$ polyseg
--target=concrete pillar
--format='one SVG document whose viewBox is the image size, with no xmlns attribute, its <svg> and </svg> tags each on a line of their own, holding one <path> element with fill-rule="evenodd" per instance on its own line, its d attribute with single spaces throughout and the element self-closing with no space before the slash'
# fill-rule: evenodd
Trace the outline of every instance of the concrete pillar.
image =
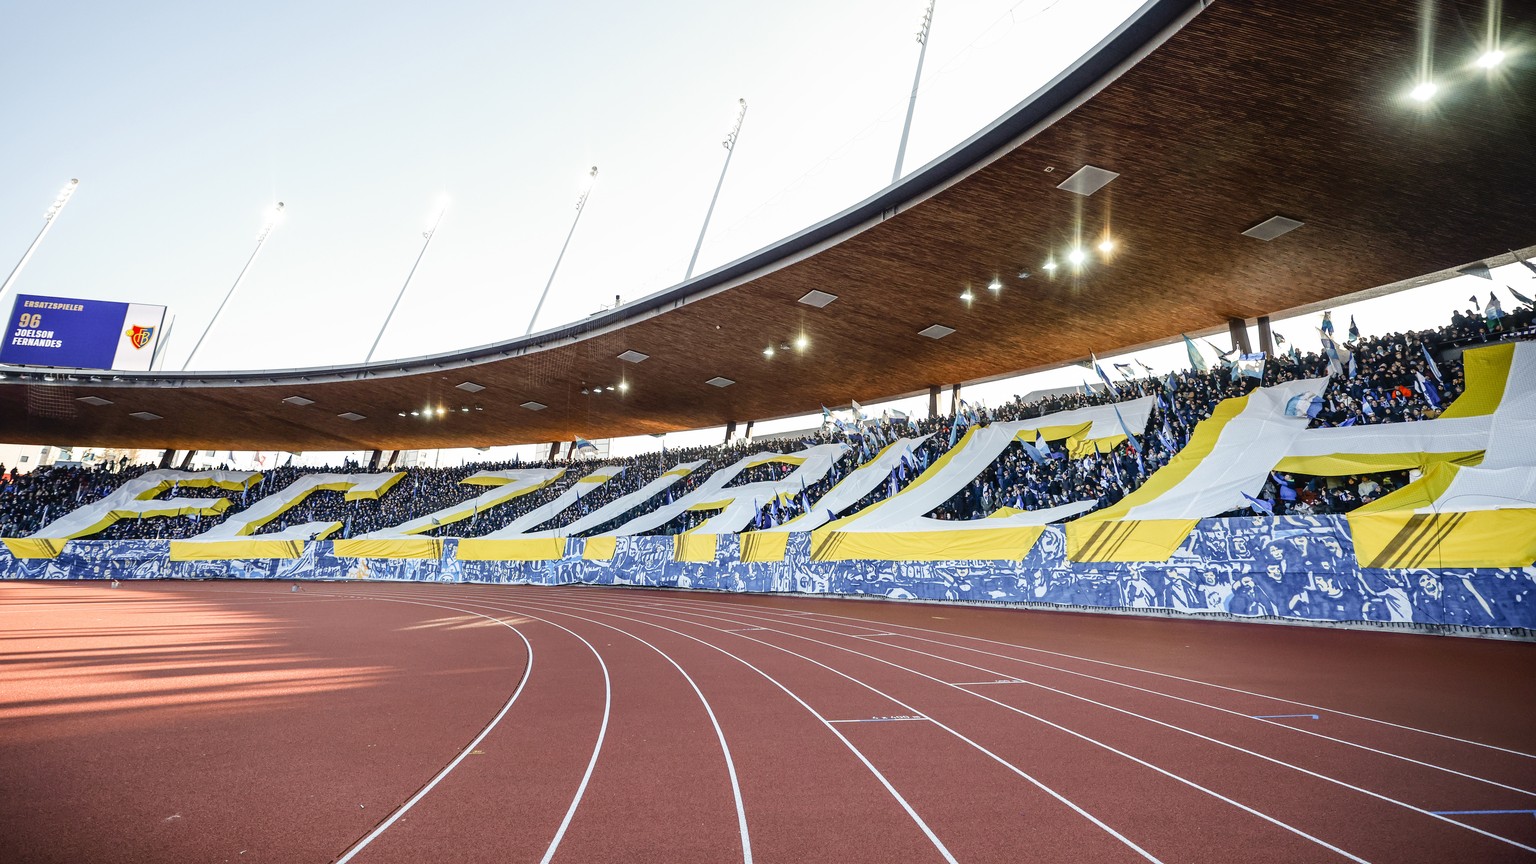
<svg viewBox="0 0 1536 864">
<path fill-rule="evenodd" d="M 398 450 L 392 450 L 389 456 L 386 467 L 394 467 L 398 460 L 401 451 L 397 449 Z"/>
<path fill-rule="evenodd" d="M 960 400 L 961 384 L 956 383 L 951 386 L 951 408 L 950 415 L 958 414 L 958 407 Z"/>
<path fill-rule="evenodd" d="M 733 420 L 726 423 L 725 430 L 724 443 L 729 444 L 736 430 L 737 426 L 737 422 Z"/>
<path fill-rule="evenodd" d="M 550 446 L 549 452 L 547 457 L 547 461 L 554 461 L 558 456 L 560 442 L 552 442 Z"/>
<path fill-rule="evenodd" d="M 1277 357 L 1271 331 L 1269 316 L 1261 316 L 1257 320 L 1260 350 L 1264 352 L 1269 360 Z"/>
<path fill-rule="evenodd" d="M 166 469 L 170 468 L 176 451 L 173 449 L 166 449 L 162 455 L 158 467 L 162 469 Z"/>
<path fill-rule="evenodd" d="M 189 450 L 183 458 L 180 465 L 180 470 L 188 470 L 193 457 L 197 451 L 195 450 Z"/>
<path fill-rule="evenodd" d="M 930 419 L 937 417 L 939 413 L 939 400 L 942 387 L 939 385 L 931 385 L 929 388 L 929 399 L 928 410 Z"/>
<path fill-rule="evenodd" d="M 372 452 L 369 467 L 369 472 L 378 471 L 382 457 L 382 449 L 374 449 Z"/>
<path fill-rule="evenodd" d="M 749 439 L 751 438 L 753 427 L 755 421 L 748 421 L 743 432 L 743 437 Z"/>
<path fill-rule="evenodd" d="M 1245 354 L 1253 353 L 1248 334 L 1245 320 L 1240 318 L 1229 318 L 1229 329 L 1234 347 L 1239 348 L 1240 352 Z"/>
</svg>

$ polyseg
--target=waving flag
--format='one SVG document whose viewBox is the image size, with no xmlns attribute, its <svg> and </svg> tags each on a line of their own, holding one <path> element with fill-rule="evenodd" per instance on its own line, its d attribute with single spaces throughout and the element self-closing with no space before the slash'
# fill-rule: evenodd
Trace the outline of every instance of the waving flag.
<svg viewBox="0 0 1536 864">
<path fill-rule="evenodd" d="M 583 454 L 596 454 L 600 451 L 593 443 L 579 436 L 575 436 L 574 441 L 574 448 L 575 452 Z"/>
<path fill-rule="evenodd" d="M 1360 332 L 1353 315 L 1350 316 L 1350 324 L 1347 337 L 1349 341 L 1358 341 L 1360 338 Z"/>
<path fill-rule="evenodd" d="M 1414 373 L 1419 389 L 1431 406 L 1438 410 L 1441 406 L 1441 402 L 1437 388 L 1419 372 Z"/>
<path fill-rule="evenodd" d="M 1497 326 L 1504 313 L 1499 302 L 1494 294 L 1490 291 L 1490 298 L 1484 310 L 1484 314 L 1490 328 Z"/>
<path fill-rule="evenodd" d="M 1254 378 L 1262 381 L 1266 362 L 1266 354 L 1262 352 L 1251 354 L 1241 354 L 1236 367 L 1241 375 Z"/>
<path fill-rule="evenodd" d="M 1097 360 L 1095 355 L 1091 354 L 1091 362 L 1094 370 L 1098 376 L 1104 383 L 1111 393 L 1115 392 L 1116 388 Z"/>
<path fill-rule="evenodd" d="M 1522 304 L 1527 306 L 1536 307 L 1536 301 L 1520 293 L 1511 286 L 1506 285 L 1506 289 L 1509 290 L 1513 297 Z"/>
<path fill-rule="evenodd" d="M 1334 325 L 1331 318 L 1331 311 L 1324 311 L 1322 321 L 1319 329 L 1323 332 L 1330 335 L 1334 332 Z"/>
<path fill-rule="evenodd" d="M 1125 379 L 1130 380 L 1134 378 L 1134 368 L 1130 364 L 1114 363 L 1113 365 L 1117 370 Z"/>
<path fill-rule="evenodd" d="M 1242 493 L 1243 498 L 1247 501 L 1250 507 L 1257 512 L 1261 512 L 1267 515 L 1274 515 L 1274 510 L 1273 506 L 1270 502 L 1260 499 L 1254 497 L 1245 493 Z"/>
<path fill-rule="evenodd" d="M 855 401 L 851 401 L 851 410 L 854 420 L 858 422 L 864 422 L 867 418 L 860 405 Z"/>
<path fill-rule="evenodd" d="M 1182 335 L 1190 363 L 1192 368 L 1198 372 L 1206 372 L 1208 369 L 1207 363 L 1194 344 L 1187 335 Z"/>
<path fill-rule="evenodd" d="M 1437 364 L 1428 350 L 1427 346 L 1420 342 L 1421 351 L 1428 367 L 1432 375 L 1436 381 L 1444 381 Z"/>
</svg>

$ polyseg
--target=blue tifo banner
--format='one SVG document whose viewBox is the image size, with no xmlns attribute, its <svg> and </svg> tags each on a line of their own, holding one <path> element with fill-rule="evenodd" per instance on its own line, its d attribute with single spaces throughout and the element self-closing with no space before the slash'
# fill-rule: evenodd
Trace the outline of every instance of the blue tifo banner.
<svg viewBox="0 0 1536 864">
<path fill-rule="evenodd" d="M 620 537 L 611 560 L 585 560 L 583 539 L 570 539 L 564 559 L 549 561 L 459 561 L 456 540 L 446 539 L 442 557 L 391 559 L 337 557 L 330 541 L 309 542 L 300 557 L 291 559 L 170 561 L 169 541 L 70 541 L 56 559 L 16 559 L 0 545 L 0 579 L 212 578 L 295 579 L 619 585 L 759 593 L 788 592 L 935 601 L 1026 602 L 1128 610 L 1147 609 L 1338 622 L 1393 622 L 1490 628 L 1536 628 L 1536 568 L 1447 568 L 1395 570 L 1359 568 L 1343 516 L 1203 519 L 1170 560 L 1164 562 L 1078 563 L 1068 561 L 1063 527 L 1051 525 L 1023 560 L 930 562 L 812 561 L 809 533 L 792 533 L 782 562 L 741 562 L 739 535 L 721 535 L 713 562 L 675 561 L 672 536 Z"/>
</svg>

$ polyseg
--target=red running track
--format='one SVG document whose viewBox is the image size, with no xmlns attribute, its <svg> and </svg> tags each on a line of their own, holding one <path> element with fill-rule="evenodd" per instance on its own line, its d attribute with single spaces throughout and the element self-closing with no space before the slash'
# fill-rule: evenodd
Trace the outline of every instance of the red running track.
<svg viewBox="0 0 1536 864">
<path fill-rule="evenodd" d="M 1307 628 L 930 605 L 594 588 L 357 583 L 243 583 L 0 583 L 0 861 L 1015 862 L 1536 861 L 1536 646 L 1524 643 Z"/>
</svg>

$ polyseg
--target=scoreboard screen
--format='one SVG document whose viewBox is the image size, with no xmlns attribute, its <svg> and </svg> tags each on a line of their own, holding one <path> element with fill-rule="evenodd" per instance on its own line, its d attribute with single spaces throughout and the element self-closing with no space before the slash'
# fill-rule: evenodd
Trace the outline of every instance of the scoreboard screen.
<svg viewBox="0 0 1536 864">
<path fill-rule="evenodd" d="M 0 364 L 137 371 L 148 371 L 163 331 L 167 308 L 163 306 L 28 295 L 19 295 L 4 326 L 4 342 L 0 346 Z"/>
</svg>

